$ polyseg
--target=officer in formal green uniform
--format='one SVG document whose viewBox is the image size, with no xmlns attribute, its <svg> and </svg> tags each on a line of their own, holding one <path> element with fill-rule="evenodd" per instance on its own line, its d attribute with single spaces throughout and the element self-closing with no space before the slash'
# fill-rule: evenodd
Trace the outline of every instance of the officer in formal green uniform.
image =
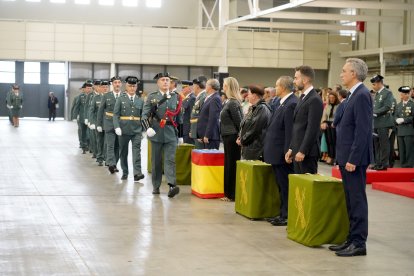
<svg viewBox="0 0 414 276">
<path fill-rule="evenodd" d="M 122 94 L 116 101 L 113 113 L 113 124 L 115 129 L 115 133 L 119 136 L 120 156 L 121 166 L 123 173 L 121 179 L 125 181 L 128 177 L 128 147 L 130 140 L 132 144 L 132 158 L 134 179 L 135 183 L 144 178 L 141 168 L 141 146 L 142 132 L 141 119 L 144 102 L 141 98 L 136 95 L 137 86 L 139 81 L 137 77 L 129 76 L 125 79 L 126 85 L 126 93 Z"/>
<path fill-rule="evenodd" d="M 398 142 L 399 152 L 401 167 L 406 168 L 414 168 L 414 130 L 413 125 L 414 106 L 414 102 L 410 98 L 410 86 L 403 86 L 398 89 L 399 93 L 400 91 L 401 102 L 397 104 L 395 114 L 395 120 L 397 128 L 397 138 Z"/>
<path fill-rule="evenodd" d="M 10 102 L 11 96 L 14 90 L 18 89 L 18 85 L 17 84 L 13 84 L 15 85 L 12 85 L 11 90 L 7 93 L 6 98 L 6 103 L 8 114 L 10 124 L 13 125 L 13 120 L 11 112 L 11 107 Z"/>
<path fill-rule="evenodd" d="M 103 97 L 103 93 L 107 91 L 109 85 L 109 81 L 102 80 L 99 86 L 97 86 L 97 94 L 95 94 L 91 100 L 90 109 L 89 113 L 90 127 L 92 133 L 93 133 L 92 137 L 95 137 L 95 146 L 96 158 L 99 166 L 103 166 L 104 156 L 103 152 L 104 142 L 104 134 L 101 130 L 100 132 L 96 129 L 97 123 L 98 111 Z"/>
<path fill-rule="evenodd" d="M 77 131 L 78 133 L 79 147 L 82 148 L 81 137 L 81 124 L 74 112 L 76 105 L 78 104 L 79 98 L 80 95 L 78 95 L 73 98 L 73 99 L 70 116 L 70 120 L 75 120 L 77 121 L 78 131 Z M 81 93 L 84 93 L 84 89 L 86 88 L 86 83 L 84 83 L 81 87 L 80 89 Z"/>
<path fill-rule="evenodd" d="M 194 140 L 196 149 L 202 149 L 204 148 L 204 144 L 199 142 L 197 139 L 197 123 L 199 116 L 200 111 L 205 99 L 207 95 L 205 90 L 206 86 L 207 78 L 203 76 L 199 76 L 199 77 L 193 80 L 193 87 L 194 93 L 196 97 L 195 103 L 192 110 L 190 120 L 190 130 L 189 137 Z"/>
<path fill-rule="evenodd" d="M 85 83 L 85 87 L 81 94 L 79 95 L 78 100 L 77 100 L 73 110 L 73 115 L 75 119 L 76 117 L 79 123 L 80 121 L 81 137 L 81 147 L 84 155 L 88 149 L 88 139 L 87 128 L 88 130 L 86 115 L 87 96 L 92 93 L 92 85 L 93 87 L 92 81 L 86 81 Z"/>
<path fill-rule="evenodd" d="M 395 147 L 396 131 L 396 127 L 395 125 L 391 128 L 391 132 L 389 136 L 390 151 L 389 160 L 389 166 L 390 168 L 394 167 L 395 159 Z M 394 116 L 397 103 L 396 99 L 393 96 L 393 102 L 391 110 L 390 108 L 390 113 Z M 390 87 L 386 86 L 387 89 L 390 89 L 388 88 Z"/>
<path fill-rule="evenodd" d="M 175 156 L 178 143 L 182 143 L 182 129 L 181 106 L 182 103 L 180 95 L 175 92 L 169 91 L 170 77 L 168 73 L 158 73 L 154 78 L 157 82 L 159 90 L 149 94 L 145 103 L 142 118 L 143 125 L 146 130 L 147 136 L 151 143 L 152 180 L 153 188 L 153 194 L 159 194 L 162 177 L 162 156 L 164 156 L 164 171 L 169 187 L 168 197 L 173 197 L 179 193 L 179 188 L 176 184 L 176 173 Z"/>
<path fill-rule="evenodd" d="M 372 168 L 375 170 L 386 170 L 389 166 L 389 161 L 390 149 L 389 138 L 391 131 L 391 129 L 394 125 L 394 120 L 391 111 L 394 99 L 392 92 L 385 88 L 383 82 L 384 78 L 380 75 L 376 75 L 371 78 L 372 87 L 375 92 L 373 112 L 374 120 L 373 118 L 374 130 L 374 139 L 375 161 L 375 166 Z"/>
<path fill-rule="evenodd" d="M 122 86 L 122 80 L 120 76 L 115 76 L 111 78 L 113 89 L 114 90 L 103 95 L 100 107 L 98 111 L 97 120 L 97 130 L 101 132 L 103 131 L 105 132 L 106 152 L 106 162 L 108 166 L 108 170 L 112 174 L 119 171 L 116 166 L 119 160 L 119 141 L 118 137 L 115 132 L 114 128 L 113 119 L 113 112 L 116 101 L 123 93 L 121 90 Z"/>
<path fill-rule="evenodd" d="M 87 99 L 87 105 L 85 106 L 86 114 L 85 123 L 86 123 L 88 127 L 87 131 L 89 140 L 89 150 L 91 154 L 92 152 L 92 158 L 96 158 L 97 149 L 96 146 L 96 138 L 95 131 L 96 125 L 95 125 L 91 123 L 94 119 L 92 118 L 91 109 L 93 97 L 94 98 L 97 94 L 98 96 L 102 80 L 94 80 L 93 91 L 92 93 L 88 94 Z"/>
<path fill-rule="evenodd" d="M 19 127 L 19 123 L 20 113 L 22 108 L 23 102 L 23 97 L 19 90 L 21 89 L 19 87 L 16 83 L 12 88 L 12 92 L 9 99 L 10 101 L 9 105 L 9 109 L 11 114 L 13 125 L 15 127 Z"/>
</svg>

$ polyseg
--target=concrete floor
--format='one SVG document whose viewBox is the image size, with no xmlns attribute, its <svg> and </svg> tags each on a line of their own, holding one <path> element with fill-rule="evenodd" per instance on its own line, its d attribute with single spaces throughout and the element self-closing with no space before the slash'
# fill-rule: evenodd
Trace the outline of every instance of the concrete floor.
<svg viewBox="0 0 414 276">
<path fill-rule="evenodd" d="M 274 227 L 263 221 L 251 221 L 234 213 L 234 204 L 216 200 L 200 199 L 190 194 L 190 187 L 182 186 L 180 195 L 173 199 L 166 197 L 167 187 L 163 184 L 160 196 L 152 196 L 151 181 L 147 175 L 141 183 L 134 184 L 132 176 L 126 181 L 120 181 L 121 174 L 110 175 L 105 167 L 99 167 L 89 154 L 83 156 L 78 146 L 75 122 L 62 121 L 52 122 L 23 119 L 19 128 L 12 128 L 5 119 L 0 121 L 0 170 L 0 275 L 357 275 L 414 275 L 414 200 L 373 190 L 368 185 L 369 217 L 368 255 L 364 257 L 338 258 L 324 246 L 320 248 L 309 248 L 287 239 L 285 227 Z M 321 164 L 319 172 L 328 174 L 331 168 Z M 146 168 L 146 152 L 143 152 L 143 168 Z M 146 139 L 143 146 L 146 150 Z"/>
</svg>

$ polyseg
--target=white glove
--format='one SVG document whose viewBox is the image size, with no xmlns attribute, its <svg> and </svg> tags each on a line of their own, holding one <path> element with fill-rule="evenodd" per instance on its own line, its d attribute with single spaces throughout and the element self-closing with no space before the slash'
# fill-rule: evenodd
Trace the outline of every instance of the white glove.
<svg viewBox="0 0 414 276">
<path fill-rule="evenodd" d="M 90 126 L 90 130 L 91 128 L 92 130 L 96 129 L 96 128 L 95 124 L 91 124 Z"/>
<path fill-rule="evenodd" d="M 117 127 L 119 128 L 115 128 L 115 132 L 118 136 L 122 136 L 122 132 L 121 128 Z"/>
<path fill-rule="evenodd" d="M 377 117 L 378 115 L 374 113 L 373 116 L 373 117 Z"/>
<path fill-rule="evenodd" d="M 88 119 L 84 119 L 84 124 L 88 124 Z"/>
<path fill-rule="evenodd" d="M 184 143 L 183 138 L 178 138 L 178 144 L 180 145 Z"/>
<path fill-rule="evenodd" d="M 101 126 L 98 126 L 97 129 L 98 132 L 102 132 L 103 131 Z"/>
<path fill-rule="evenodd" d="M 90 124 L 91 126 L 90 122 L 87 122 L 87 125 L 90 129 Z"/>
<path fill-rule="evenodd" d="M 397 118 L 396 121 L 397 124 L 402 124 L 404 121 L 404 119 L 402 118 Z"/>
<path fill-rule="evenodd" d="M 78 114 L 76 120 L 79 121 L 79 116 Z"/>
<path fill-rule="evenodd" d="M 20 110 L 22 107 L 22 105 L 20 105 Z"/>
<path fill-rule="evenodd" d="M 7 108 L 9 109 L 13 108 L 9 105 L 7 105 Z"/>
<path fill-rule="evenodd" d="M 153 137 L 156 133 L 154 129 L 152 128 L 148 128 L 146 132 L 147 136 L 149 137 Z"/>
</svg>

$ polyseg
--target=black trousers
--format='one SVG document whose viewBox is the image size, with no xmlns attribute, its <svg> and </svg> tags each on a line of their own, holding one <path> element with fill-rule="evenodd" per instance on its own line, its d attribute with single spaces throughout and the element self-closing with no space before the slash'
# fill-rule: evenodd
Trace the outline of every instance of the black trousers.
<svg viewBox="0 0 414 276">
<path fill-rule="evenodd" d="M 235 198 L 236 173 L 236 161 L 241 159 L 241 151 L 240 147 L 236 144 L 236 140 L 238 136 L 237 134 L 232 134 L 234 135 L 229 135 L 223 136 L 224 152 L 224 193 L 227 198 L 234 200 Z"/>
<path fill-rule="evenodd" d="M 55 120 L 56 114 L 56 109 L 50 108 L 49 109 L 49 122 L 53 117 L 53 121 Z"/>
<path fill-rule="evenodd" d="M 377 166 L 389 167 L 390 144 L 389 137 L 389 132 L 390 128 L 386 127 L 387 128 L 378 128 L 374 129 L 374 131 L 378 136 L 374 138 L 375 162 Z"/>
<path fill-rule="evenodd" d="M 280 197 L 280 217 L 287 219 L 288 213 L 288 208 L 289 186 L 288 175 L 294 173 L 293 164 L 289 164 L 285 163 L 286 164 L 274 165 L 272 163 L 273 172 L 274 170 L 277 185 L 278 185 Z"/>
<path fill-rule="evenodd" d="M 336 131 L 335 129 L 330 126 L 332 126 L 332 122 L 327 122 L 328 127 L 327 128 L 325 131 L 325 135 L 328 148 L 328 156 L 331 158 L 335 158 L 336 156 Z"/>
<path fill-rule="evenodd" d="M 221 140 L 209 140 L 209 143 L 203 143 L 203 149 L 217 149 L 217 150 L 219 149 L 220 141 Z"/>
<path fill-rule="evenodd" d="M 305 156 L 304 160 L 301 162 L 299 162 L 293 161 L 294 171 L 295 174 L 303 174 L 307 173 L 316 174 L 318 169 L 318 163 L 317 165 L 318 157 L 309 157 Z M 294 161 L 295 156 L 292 156 L 292 157 Z"/>
<path fill-rule="evenodd" d="M 350 224 L 349 232 L 347 240 L 359 247 L 365 247 L 368 234 L 368 206 L 366 194 L 366 172 L 367 166 L 356 166 L 355 172 L 350 172 L 346 171 L 344 166 L 339 166 L 342 178 L 346 201 L 347 210 Z"/>
</svg>

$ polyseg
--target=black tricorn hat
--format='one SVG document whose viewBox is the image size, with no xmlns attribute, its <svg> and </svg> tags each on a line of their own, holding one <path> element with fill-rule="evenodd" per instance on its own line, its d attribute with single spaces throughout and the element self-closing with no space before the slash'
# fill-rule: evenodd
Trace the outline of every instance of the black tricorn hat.
<svg viewBox="0 0 414 276">
<path fill-rule="evenodd" d="M 93 85 L 93 81 L 91 80 L 86 80 L 84 84 L 86 86 L 82 88 L 88 87 L 92 87 Z"/>
<path fill-rule="evenodd" d="M 113 82 L 114 80 L 118 80 L 122 81 L 122 78 L 119 76 L 115 76 L 111 78 L 110 81 Z"/>
<path fill-rule="evenodd" d="M 382 81 L 384 78 L 384 77 L 378 74 L 376 75 L 374 75 L 370 80 L 371 83 L 374 83 Z"/>
<path fill-rule="evenodd" d="M 182 83 L 182 87 L 192 86 L 193 84 L 193 82 L 188 80 L 184 80 L 180 83 Z"/>
<path fill-rule="evenodd" d="M 102 80 L 101 83 L 101 85 L 109 85 L 110 83 L 110 81 L 106 80 Z"/>
<path fill-rule="evenodd" d="M 170 74 L 167 72 L 161 73 L 161 72 L 157 74 L 156 74 L 153 79 L 155 80 L 159 80 L 157 79 L 165 77 L 171 78 Z"/>
<path fill-rule="evenodd" d="M 94 80 L 93 85 L 101 85 L 102 81 L 103 80 Z"/>
<path fill-rule="evenodd" d="M 410 89 L 411 90 L 409 86 L 402 86 L 397 90 L 402 93 L 407 93 L 405 94 L 410 93 Z"/>
<path fill-rule="evenodd" d="M 129 84 L 136 84 L 140 82 L 138 78 L 134 76 L 128 76 L 127 78 L 126 76 L 125 82 Z"/>
<path fill-rule="evenodd" d="M 208 80 L 207 79 L 205 76 L 200 76 L 195 79 L 193 79 L 193 84 L 197 84 L 204 83 Z"/>
</svg>

